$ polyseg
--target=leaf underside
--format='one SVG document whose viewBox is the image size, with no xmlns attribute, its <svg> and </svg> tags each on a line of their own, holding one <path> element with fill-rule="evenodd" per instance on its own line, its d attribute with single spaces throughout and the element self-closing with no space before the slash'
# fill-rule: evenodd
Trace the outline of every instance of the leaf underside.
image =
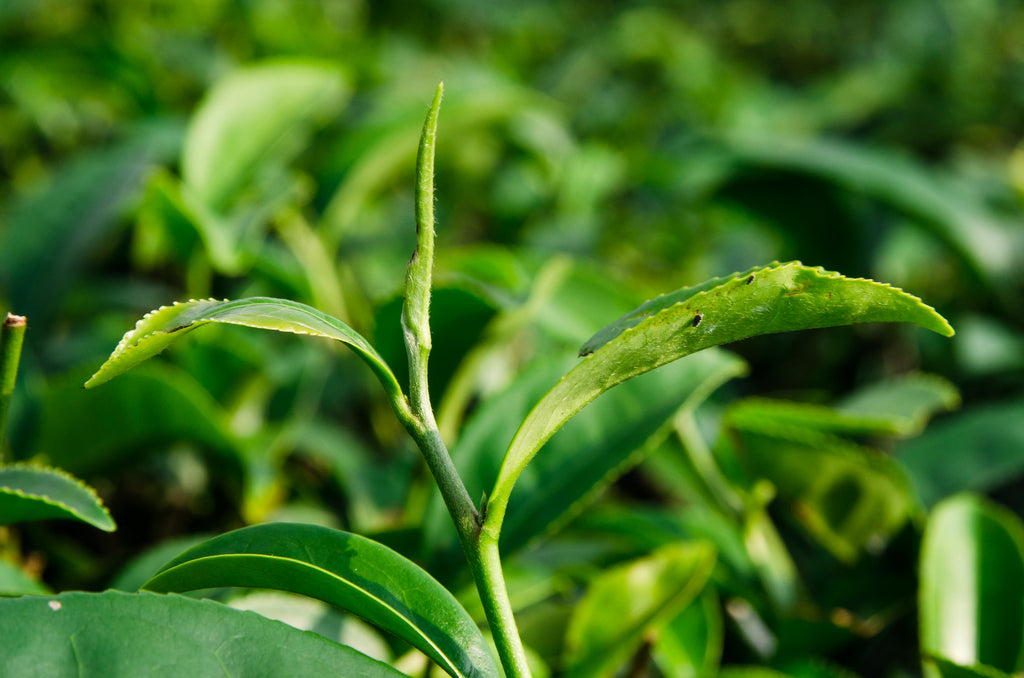
<svg viewBox="0 0 1024 678">
<path fill-rule="evenodd" d="M 385 546 L 359 536 L 319 526 L 303 524 L 273 523 L 252 526 L 221 535 L 189 550 L 174 559 L 145 585 L 148 590 L 184 592 L 197 589 L 236 586 L 282 590 L 313 597 L 358 615 L 415 646 L 455 678 L 496 678 L 499 674 L 486 643 L 475 623 L 449 592 L 421 568 Z"/>
<path fill-rule="evenodd" d="M 122 339 L 110 357 L 86 383 L 86 388 L 91 388 L 107 381 L 162 351 L 173 342 L 201 325 L 212 322 L 230 324 L 333 339 L 348 345 L 369 365 L 390 395 L 401 395 L 401 389 L 393 374 L 383 359 L 363 337 L 343 322 L 307 305 L 288 300 L 264 297 L 253 297 L 235 300 L 192 300 L 162 307 L 147 314 Z"/>
<path fill-rule="evenodd" d="M 73 519 L 81 521 L 108 532 L 115 530 L 115 523 L 93 490 L 82 482 L 67 474 L 56 469 L 18 464 L 0 467 L 0 525 L 30 521 L 50 519 Z"/>
<path fill-rule="evenodd" d="M 764 334 L 868 322 L 911 322 L 948 337 L 954 333 L 947 321 L 921 300 L 898 289 L 871 280 L 846 278 L 838 274 L 792 262 L 757 268 L 725 278 L 719 278 L 651 300 L 598 332 L 582 348 L 579 354 L 589 356 L 561 380 L 532 410 L 510 445 L 491 497 L 499 520 L 517 477 L 549 437 L 576 413 L 603 392 L 624 381 L 705 348 Z"/>
</svg>

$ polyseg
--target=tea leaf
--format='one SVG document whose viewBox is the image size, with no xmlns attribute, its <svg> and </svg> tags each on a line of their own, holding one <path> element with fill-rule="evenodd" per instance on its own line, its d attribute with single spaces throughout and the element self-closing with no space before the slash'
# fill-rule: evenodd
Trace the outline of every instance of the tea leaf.
<svg viewBox="0 0 1024 678">
<path fill-rule="evenodd" d="M 235 586 L 276 589 L 310 596 L 354 613 L 407 641 L 432 659 L 449 674 L 458 678 L 493 678 L 499 675 L 489 650 L 477 626 L 449 592 L 422 569 L 385 546 L 359 536 L 314 525 L 282 523 L 269 523 L 241 529 L 215 538 L 189 550 L 166 565 L 145 587 L 157 591 L 184 591 L 225 586 Z"/>
<path fill-rule="evenodd" d="M 261 297 L 253 297 L 236 300 L 192 300 L 162 307 L 147 314 L 123 338 L 107 361 L 85 384 L 87 389 L 103 383 L 162 351 L 169 345 L 197 327 L 210 322 L 231 324 L 334 339 L 350 346 L 367 362 L 392 398 L 402 398 L 401 388 L 388 366 L 371 345 L 348 325 L 309 306 L 289 300 Z"/>
<path fill-rule="evenodd" d="M 349 88 L 346 79 L 337 67 L 325 63 L 296 61 L 264 64 L 236 71 L 217 84 L 206 97 L 191 120 L 181 158 L 183 180 L 200 200 L 214 211 L 225 211 L 256 170 L 266 166 L 270 156 L 288 153 L 291 139 L 303 136 L 304 128 L 319 119 L 327 119 L 338 112 L 347 98 Z"/>
<path fill-rule="evenodd" d="M 57 469 L 17 464 L 0 467 L 0 525 L 19 522 L 59 518 L 80 520 L 108 532 L 116 530 L 114 521 L 93 490 L 82 482 Z"/>
<path fill-rule="evenodd" d="M 961 494 L 942 502 L 931 512 L 921 546 L 919 616 L 921 651 L 926 656 L 937 655 L 962 666 L 981 664 L 1009 673 L 1019 670 L 1024 653 L 1024 528 L 1015 514 L 973 495 Z M 936 675 L 926 663 L 926 675 Z"/>
<path fill-rule="evenodd" d="M 55 597 L 34 596 L 0 600 L 0 665 L 9 676 L 221 676 L 239 678 L 252 675 L 361 676 L 368 678 L 396 678 L 403 674 L 357 651 L 310 632 L 301 631 L 283 623 L 209 601 L 148 593 L 134 594 L 111 591 L 103 593 L 66 593 Z"/>
<path fill-rule="evenodd" d="M 715 563 L 715 552 L 709 545 L 677 543 L 662 548 L 650 555 L 607 571 L 595 578 L 573 614 L 566 636 L 566 655 L 567 675 L 573 678 L 611 676 L 626 663 L 644 641 L 645 633 L 662 627 L 686 607 L 703 588 Z"/>
<path fill-rule="evenodd" d="M 594 353 L 563 378 L 532 410 L 509 447 L 489 504 L 488 529 L 499 530 L 510 493 L 523 469 L 555 431 L 601 393 L 626 380 L 705 348 L 763 334 L 865 322 L 912 322 L 948 337 L 954 332 L 945 319 L 915 297 L 890 286 L 863 279 L 850 279 L 835 273 L 793 262 L 756 269 L 714 280 L 651 300 L 597 333 L 581 350 L 582 355 Z M 701 322 L 695 326 L 694 319 L 700 314 Z"/>
</svg>

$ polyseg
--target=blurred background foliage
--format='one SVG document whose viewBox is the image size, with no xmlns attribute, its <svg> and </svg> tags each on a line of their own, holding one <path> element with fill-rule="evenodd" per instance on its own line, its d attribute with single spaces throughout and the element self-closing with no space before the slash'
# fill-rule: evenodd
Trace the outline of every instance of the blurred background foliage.
<svg viewBox="0 0 1024 678">
<path fill-rule="evenodd" d="M 677 414 L 669 437 L 632 418 L 627 439 L 601 440 L 604 484 L 618 478 L 595 512 L 572 521 L 595 479 L 571 480 L 554 516 L 523 513 L 518 541 L 561 530 L 548 551 L 533 549 L 521 564 L 524 636 L 548 663 L 560 666 L 543 629 L 564 627 L 572 583 L 672 538 L 715 532 L 715 514 L 742 514 L 748 541 L 759 520 L 774 520 L 791 555 L 752 563 L 738 532 L 710 538 L 729 567 L 713 576 L 731 624 L 690 620 L 717 641 L 725 662 L 765 662 L 803 677 L 793 657 L 822 657 L 870 676 L 915 674 L 915 563 L 926 509 L 963 489 L 986 493 L 1020 516 L 1024 478 L 1024 4 L 1012 0 L 772 1 L 641 3 L 542 1 L 166 0 L 120 1 L 8 0 L 0 4 L 0 308 L 29 316 L 29 327 L 8 445 L 14 459 L 48 460 L 96 485 L 120 526 L 109 536 L 68 524 L 28 525 L 7 537 L 21 567 L 54 589 L 107 587 L 126 562 L 158 544 L 166 556 L 199 535 L 270 519 L 308 519 L 372 535 L 436 568 L 445 583 L 465 583 L 419 460 L 362 365 L 320 343 L 211 327 L 157 361 L 91 393 L 79 388 L 137 317 L 174 299 L 263 295 L 295 298 L 347 320 L 403 373 L 399 296 L 412 243 L 412 164 L 422 116 L 437 81 L 447 83 L 438 148 L 438 263 L 431 384 L 444 432 L 454 442 L 463 422 L 531 404 L 590 334 L 651 295 L 774 260 L 796 260 L 897 285 L 936 306 L 958 331 L 950 341 L 899 325 L 769 336 L 731 347 L 750 367 L 722 367 L 714 386 L 747 369 L 708 399 Z M 882 514 L 860 525 L 842 525 L 808 477 L 798 447 L 857 477 Z M 753 394 L 830 412 L 806 431 L 760 400 Z M 710 481 L 695 453 L 704 445 L 723 470 Z M 856 445 L 875 447 L 893 462 L 862 464 Z M 663 670 L 686 651 L 668 644 L 654 652 Z M 716 593 L 708 587 L 697 607 L 719 610 Z M 502 450 L 507 437 L 463 445 Z M 568 360 L 535 366 L 536 358 L 556 353 Z M 899 384 L 887 401 L 870 388 Z M 525 401 L 493 400 L 506 387 Z M 889 423 L 848 419 L 859 410 Z M 693 665 L 718 666 L 714 651 Z"/>
</svg>

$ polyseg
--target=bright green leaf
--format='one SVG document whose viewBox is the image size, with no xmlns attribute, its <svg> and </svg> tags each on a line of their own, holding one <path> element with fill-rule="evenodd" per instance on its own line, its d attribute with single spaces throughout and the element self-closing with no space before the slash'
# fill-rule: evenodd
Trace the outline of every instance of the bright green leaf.
<svg viewBox="0 0 1024 678">
<path fill-rule="evenodd" d="M 359 536 L 314 525 L 271 523 L 245 528 L 219 536 L 180 555 L 145 585 L 148 589 L 162 591 L 184 591 L 225 586 L 235 586 L 276 589 L 310 596 L 351 612 L 405 640 L 431 658 L 452 676 L 490 678 L 499 674 L 479 629 L 451 594 L 415 564 L 382 545 Z"/>
<path fill-rule="evenodd" d="M 903 321 L 916 323 L 948 337 L 954 332 L 945 320 L 917 298 L 889 286 L 864 279 L 852 279 L 794 262 L 751 270 L 728 278 L 717 279 L 652 300 L 602 330 L 583 346 L 581 354 L 592 354 L 557 384 L 532 410 L 510 445 L 490 499 L 488 520 L 493 531 L 500 528 L 508 498 L 519 475 L 550 436 L 594 398 L 617 384 L 705 348 L 762 334 L 864 322 Z"/>
<path fill-rule="evenodd" d="M 59 518 L 80 520 L 109 533 L 116 528 L 114 521 L 93 490 L 82 482 L 57 469 L 18 464 L 0 467 L 0 525 L 29 521 Z"/>
<path fill-rule="evenodd" d="M 653 659 L 664 675 L 676 678 L 710 678 L 716 674 L 722 654 L 724 639 L 724 629 L 719 600 L 713 588 L 709 586 L 695 602 L 687 607 L 662 628 L 652 649 Z"/>
<path fill-rule="evenodd" d="M 645 635 L 662 627 L 683 610 L 702 590 L 714 566 L 715 554 L 710 546 L 698 543 L 677 543 L 661 548 L 648 556 L 608 570 L 594 579 L 573 614 L 566 636 L 566 667 L 570 678 L 610 676 L 627 663 L 644 642 Z"/>
<path fill-rule="evenodd" d="M 147 593 L 133 594 L 112 591 L 104 593 L 66 593 L 56 597 L 28 597 L 0 600 L 0 663 L 5 675 L 33 678 L 75 678 L 85 676 L 220 676 L 241 678 L 245 676 L 326 676 L 378 678 L 393 678 L 404 675 L 352 649 L 330 641 L 317 634 L 298 630 L 250 612 L 235 610 L 215 602 Z"/>
<path fill-rule="evenodd" d="M 365 339 L 346 324 L 311 307 L 294 301 L 262 297 L 253 297 L 234 301 L 198 300 L 179 302 L 154 310 L 138 321 L 134 329 L 125 334 L 113 353 L 104 364 L 86 383 L 86 389 L 98 385 L 122 373 L 163 350 L 173 342 L 199 326 L 210 322 L 231 324 L 334 339 L 350 346 L 370 367 L 384 386 L 390 397 L 401 398 L 401 388 L 387 365 L 374 349 Z"/>
<path fill-rule="evenodd" d="M 919 622 L 922 655 L 936 655 L 963 666 L 982 664 L 1009 673 L 1019 670 L 1024 662 L 1024 527 L 1014 514 L 973 495 L 961 494 L 944 501 L 932 509 L 923 538 L 920 561 Z M 926 663 L 926 674 L 936 675 Z"/>
<path fill-rule="evenodd" d="M 195 195 L 214 211 L 224 211 L 252 177 L 253 173 L 271 158 L 288 153 L 313 122 L 330 119 L 340 110 L 348 94 L 346 78 L 334 64 L 295 61 L 264 64 L 235 71 L 220 82 L 209 92 L 190 122 L 181 159 L 183 180 Z"/>
</svg>

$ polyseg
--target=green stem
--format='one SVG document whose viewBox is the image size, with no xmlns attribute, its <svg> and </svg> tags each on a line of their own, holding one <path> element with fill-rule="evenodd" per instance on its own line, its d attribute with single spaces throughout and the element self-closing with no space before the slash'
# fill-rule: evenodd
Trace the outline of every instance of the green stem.
<svg viewBox="0 0 1024 678">
<path fill-rule="evenodd" d="M 4 442 L 6 430 L 6 418 L 11 397 L 14 389 L 20 358 L 24 334 L 26 329 L 26 318 L 8 313 L 0 328 L 0 463 L 4 462 Z"/>
<path fill-rule="evenodd" d="M 424 124 L 417 160 L 416 209 L 417 246 L 408 267 L 402 322 L 410 373 L 408 402 L 391 400 L 396 413 L 419 447 L 436 482 L 447 508 L 455 523 L 460 541 L 467 556 L 507 678 L 529 678 L 530 674 L 516 626 L 502 575 L 496 535 L 482 531 L 483 519 L 478 513 L 452 461 L 436 423 L 429 395 L 428 366 L 431 343 L 429 316 L 434 244 L 433 177 L 437 119 L 443 88 L 442 82 L 438 88 Z"/>
</svg>

